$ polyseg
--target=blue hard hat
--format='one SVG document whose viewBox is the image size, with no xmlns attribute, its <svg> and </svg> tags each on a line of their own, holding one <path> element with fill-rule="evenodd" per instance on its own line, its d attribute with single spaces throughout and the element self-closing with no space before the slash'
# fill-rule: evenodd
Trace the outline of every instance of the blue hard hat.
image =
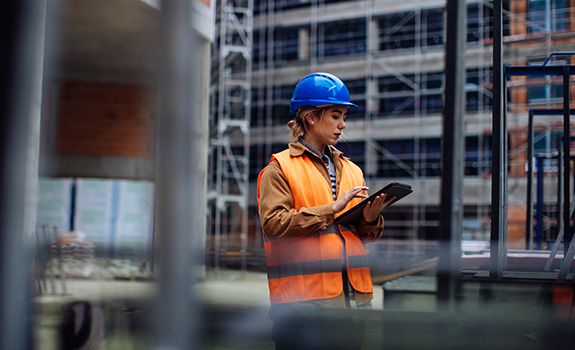
<svg viewBox="0 0 575 350">
<path fill-rule="evenodd" d="M 344 105 L 357 107 L 357 105 L 350 102 L 350 97 L 348 89 L 342 81 L 337 77 L 328 73 L 313 73 L 301 79 L 294 89 L 293 96 L 290 102 L 290 108 L 291 112 L 295 112 L 299 107 L 307 105 L 318 107 L 328 105 Z"/>
</svg>

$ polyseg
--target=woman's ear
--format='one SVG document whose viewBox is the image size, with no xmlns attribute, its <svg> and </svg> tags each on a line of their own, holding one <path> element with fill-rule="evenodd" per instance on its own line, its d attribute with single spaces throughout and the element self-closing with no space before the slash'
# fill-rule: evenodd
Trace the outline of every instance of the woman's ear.
<svg viewBox="0 0 575 350">
<path fill-rule="evenodd" d="M 314 115 L 313 111 L 309 110 L 305 112 L 304 117 L 307 122 L 312 125 L 314 124 Z"/>
</svg>

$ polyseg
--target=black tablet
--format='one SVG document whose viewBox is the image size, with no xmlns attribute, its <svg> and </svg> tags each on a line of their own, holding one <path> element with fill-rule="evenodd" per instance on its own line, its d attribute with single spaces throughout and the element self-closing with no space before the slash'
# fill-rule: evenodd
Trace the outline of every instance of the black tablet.
<svg viewBox="0 0 575 350">
<path fill-rule="evenodd" d="M 387 198 L 396 197 L 386 208 L 390 206 L 394 203 L 413 192 L 411 186 L 406 184 L 396 182 L 392 182 L 378 191 L 371 195 L 369 198 L 365 199 L 361 202 L 340 216 L 336 218 L 334 222 L 337 224 L 353 224 L 361 217 L 363 209 L 368 202 L 373 201 L 373 199 L 383 193 L 387 193 Z"/>
</svg>

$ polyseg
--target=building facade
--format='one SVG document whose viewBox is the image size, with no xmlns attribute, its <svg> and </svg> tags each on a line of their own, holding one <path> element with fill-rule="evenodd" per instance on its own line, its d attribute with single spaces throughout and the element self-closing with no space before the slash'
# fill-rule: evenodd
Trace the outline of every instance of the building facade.
<svg viewBox="0 0 575 350">
<path fill-rule="evenodd" d="M 325 71 L 339 76 L 348 85 L 352 101 L 360 107 L 348 110 L 346 136 L 337 146 L 362 168 L 369 186 L 376 189 L 391 181 L 410 183 L 415 190 L 413 194 L 386 210 L 386 238 L 420 240 L 435 240 L 438 232 L 441 165 L 441 147 L 444 75 L 445 1 L 429 0 L 408 0 L 400 2 L 388 0 L 341 1 L 337 0 L 290 0 L 256 1 L 253 10 L 253 31 L 249 167 L 250 194 L 249 203 L 250 236 L 256 246 L 262 233 L 258 222 L 255 184 L 259 171 L 268 163 L 271 154 L 285 148 L 290 138 L 286 123 L 294 116 L 289 113 L 289 98 L 299 79 L 312 72 Z M 492 122 L 493 22 L 493 1 L 467 1 L 466 87 L 465 144 L 464 240 L 488 241 L 490 228 Z M 503 4 L 503 65 L 540 65 L 551 52 L 575 51 L 575 0 L 505 0 Z M 545 77 L 513 79 L 507 82 L 509 145 L 509 248 L 525 246 L 525 210 L 527 113 L 530 108 L 562 106 L 562 82 Z M 562 118 L 536 121 L 536 153 L 554 153 L 556 136 L 561 134 Z M 560 55 L 549 64 L 573 64 L 574 56 Z M 550 223 L 556 213 L 549 209 L 546 213 Z M 549 160 L 546 169 L 552 174 L 553 160 Z M 552 180 L 546 188 L 551 192 L 555 185 Z M 549 229 L 548 238 L 552 240 L 553 230 Z"/>
</svg>

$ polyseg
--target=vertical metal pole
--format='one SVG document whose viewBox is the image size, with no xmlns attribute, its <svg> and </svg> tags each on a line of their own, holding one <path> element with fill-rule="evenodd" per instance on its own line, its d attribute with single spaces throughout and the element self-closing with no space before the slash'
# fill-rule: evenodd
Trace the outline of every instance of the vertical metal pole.
<svg viewBox="0 0 575 350">
<path fill-rule="evenodd" d="M 565 254 L 563 263 L 562 263 L 558 277 L 558 280 L 565 280 L 570 267 L 575 256 L 575 244 L 573 244 L 571 233 L 572 233 L 570 222 L 571 217 L 569 185 L 570 173 L 570 127 L 569 123 L 570 109 L 570 67 L 565 65 L 563 75 L 563 101 L 564 123 L 564 162 L 565 160 L 564 168 L 564 192 L 565 196 L 564 205 L 564 239 L 565 245 L 564 250 Z"/>
<path fill-rule="evenodd" d="M 220 20 L 219 25 L 219 40 L 218 91 L 218 99 L 217 120 L 216 124 L 218 137 L 218 141 L 222 141 L 226 126 L 223 122 L 230 117 L 225 113 L 231 113 L 227 104 L 226 106 L 226 86 L 228 82 L 227 74 L 232 74 L 226 71 L 226 59 L 229 53 L 225 49 L 227 46 L 229 38 L 228 31 L 228 17 L 232 15 L 228 0 L 218 0 Z M 225 203 L 221 198 L 224 194 L 224 184 L 222 180 L 224 171 L 224 144 L 218 143 L 215 147 L 215 159 L 216 181 L 215 188 L 216 196 L 214 208 L 215 211 L 214 216 L 214 264 L 216 268 L 220 268 L 220 256 L 222 252 L 222 229 L 223 215 L 225 208 Z"/>
<path fill-rule="evenodd" d="M 244 118 L 246 122 L 246 127 L 242 131 L 244 135 L 244 157 L 245 161 L 242 179 L 245 189 L 242 193 L 245 199 L 242 203 L 242 229 L 241 233 L 242 241 L 242 271 L 247 270 L 248 236 L 248 231 L 249 227 L 248 223 L 249 183 L 250 161 L 250 131 L 252 107 L 252 87 L 253 53 L 253 16 L 254 0 L 248 0 L 248 10 L 246 15 L 248 24 L 246 28 L 249 45 L 249 55 L 246 59 L 246 77 L 245 79 L 247 88 L 245 90 L 246 95 L 244 101 Z"/>
<path fill-rule="evenodd" d="M 30 274 L 31 258 L 29 240 L 34 232 L 26 232 L 35 220 L 27 211 L 27 189 L 36 188 L 29 183 L 37 180 L 37 169 L 35 176 L 31 176 L 30 167 L 37 168 L 37 164 L 31 164 L 30 157 L 32 155 L 30 139 L 39 137 L 30 134 L 33 125 L 39 117 L 38 99 L 41 93 L 41 89 L 44 42 L 44 30 L 46 11 L 46 1 L 38 0 L 24 0 L 20 1 L 4 1 L 0 6 L 0 45 L 3 51 L 0 61 L 0 227 L 0 349 L 27 349 L 32 347 L 31 306 L 31 283 Z"/>
<path fill-rule="evenodd" d="M 571 219 L 570 204 L 571 200 L 570 199 L 571 195 L 570 190 L 570 160 L 571 156 L 570 151 L 570 143 L 571 139 L 570 134 L 570 76 L 569 67 L 565 65 L 563 73 L 563 116 L 564 114 L 563 147 L 564 165 L 563 180 L 564 188 L 563 186 L 564 196 L 563 215 L 564 225 L 563 223 L 564 231 L 564 252 L 567 252 L 570 242 L 572 229 L 570 223 Z M 569 265 L 572 262 L 568 262 Z"/>
<path fill-rule="evenodd" d="M 534 173 L 533 169 L 534 143 L 534 117 L 533 110 L 529 110 L 528 129 L 528 133 L 527 140 L 528 144 L 527 151 L 527 160 L 528 164 L 527 175 L 527 204 L 526 227 L 526 249 L 531 251 L 533 244 L 533 177 Z"/>
<path fill-rule="evenodd" d="M 198 163 L 199 153 L 206 150 L 206 146 L 200 143 L 206 139 L 197 137 L 198 114 L 199 103 L 208 103 L 197 98 L 200 87 L 196 65 L 201 58 L 199 34 L 193 30 L 190 24 L 190 0 L 170 0 L 162 2 L 162 49 L 163 55 L 161 65 L 157 152 L 158 165 L 157 182 L 158 209 L 157 252 L 158 269 L 157 292 L 154 321 L 154 349 L 198 349 L 198 325 L 200 317 L 195 300 L 191 283 L 193 268 L 199 254 L 194 243 L 194 235 L 201 235 L 193 229 L 199 220 L 197 207 L 203 207 L 205 198 L 195 196 L 199 188 L 205 187 L 205 177 L 194 166 Z"/>
<path fill-rule="evenodd" d="M 446 5 L 447 13 L 446 43 L 445 52 L 445 105 L 443 123 L 442 163 L 441 193 L 440 252 L 440 261 L 438 271 L 438 295 L 440 308 L 453 309 L 458 287 L 458 279 L 460 271 L 462 223 L 463 215 L 464 137 L 465 93 L 464 95 L 465 75 L 466 11 L 466 3 L 462 0 L 448 0 Z"/>
<path fill-rule="evenodd" d="M 506 135 L 507 131 L 505 119 L 505 98 L 504 81 L 502 61 L 502 0 L 494 0 L 493 4 L 494 12 L 493 53 L 493 109 L 492 126 L 493 130 L 492 167 L 492 193 L 491 232 L 490 249 L 491 253 L 490 274 L 490 278 L 501 278 L 503 270 L 506 265 L 506 254 L 507 246 L 506 242 L 507 234 L 507 200 L 506 181 L 507 177 L 506 158 Z"/>
<path fill-rule="evenodd" d="M 310 63 L 310 72 L 316 72 L 317 68 L 318 58 L 320 50 L 319 51 L 318 28 L 318 4 L 319 0 L 311 0 L 311 21 L 310 28 L 311 26 L 310 37 L 311 50 Z"/>
<path fill-rule="evenodd" d="M 563 153 L 562 149 L 561 138 L 556 139 L 556 145 L 558 150 L 557 163 L 558 173 L 557 180 L 557 221 L 558 229 L 557 227 L 558 236 L 562 231 L 564 235 L 563 218 L 563 196 L 562 198 L 563 192 L 563 178 L 562 180 L 563 168 L 562 157 Z"/>
<path fill-rule="evenodd" d="M 539 251 L 541 248 L 541 242 L 543 222 L 544 192 L 544 156 L 537 156 L 536 158 L 537 178 L 537 182 L 536 186 L 537 190 L 536 198 L 536 234 L 535 239 L 536 243 L 536 247 Z"/>
</svg>

